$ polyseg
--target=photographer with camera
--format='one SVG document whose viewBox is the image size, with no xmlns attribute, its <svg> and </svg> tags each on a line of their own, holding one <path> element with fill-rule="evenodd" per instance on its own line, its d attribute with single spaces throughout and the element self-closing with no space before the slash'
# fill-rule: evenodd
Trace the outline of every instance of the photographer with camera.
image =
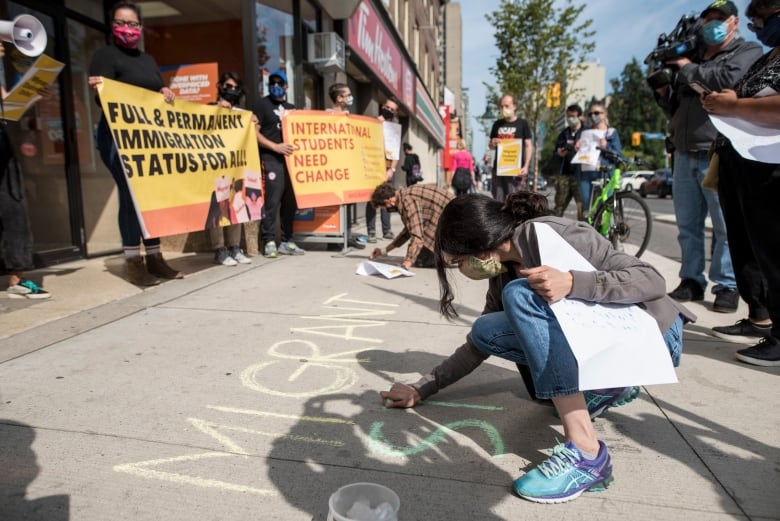
<svg viewBox="0 0 780 521">
<path fill-rule="evenodd" d="M 556 183 L 555 206 L 554 212 L 556 216 L 562 217 L 571 199 L 575 200 L 578 220 L 583 220 L 583 207 L 579 188 L 580 164 L 571 164 L 579 145 L 579 141 L 583 128 L 581 119 L 583 111 L 581 107 L 575 104 L 566 108 L 566 127 L 560 133 L 556 141 L 555 156 L 560 162 L 560 169 Z"/>
<path fill-rule="evenodd" d="M 717 133 L 701 103 L 700 92 L 715 91 L 731 88 L 762 54 L 759 44 L 747 42 L 738 34 L 738 10 L 731 0 L 715 0 L 700 14 L 700 33 L 697 24 L 694 32 L 686 31 L 689 38 L 696 33 L 696 46 L 689 41 L 683 46 L 692 50 L 684 55 L 668 58 L 664 61 L 675 73 L 662 75 L 656 72 L 647 79 L 655 91 L 656 100 L 669 119 L 669 130 L 674 147 L 673 164 L 673 199 L 681 252 L 680 285 L 668 295 L 681 302 L 703 300 L 707 281 L 704 274 L 705 261 L 704 222 L 709 211 L 714 233 L 712 259 L 709 271 L 709 279 L 714 285 L 712 292 L 716 295 L 713 310 L 726 313 L 736 312 L 739 298 L 726 233 L 725 224 L 717 194 L 700 186 L 709 166 L 708 150 Z M 661 85 L 658 77 L 670 76 L 669 84 Z M 672 43 L 663 48 L 669 50 L 679 47 Z M 661 54 L 657 48 L 648 59 Z"/>
</svg>

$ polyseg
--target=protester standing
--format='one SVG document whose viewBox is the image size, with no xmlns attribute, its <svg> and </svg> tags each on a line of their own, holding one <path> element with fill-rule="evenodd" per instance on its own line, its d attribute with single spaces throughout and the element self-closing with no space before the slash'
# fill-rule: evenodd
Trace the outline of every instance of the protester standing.
<svg viewBox="0 0 780 521">
<path fill-rule="evenodd" d="M 369 243 L 376 243 L 376 217 L 377 211 L 375 207 L 367 202 L 365 213 L 366 226 Z M 397 115 L 399 106 L 397 101 L 393 98 L 388 98 L 380 109 L 378 119 L 383 122 L 386 121 L 393 122 Z M 384 207 L 380 207 L 380 218 L 382 229 L 383 238 L 390 240 L 396 236 L 392 233 L 390 215 Z M 385 163 L 386 169 L 386 181 L 392 183 L 398 161 L 396 160 L 386 159 Z"/>
<path fill-rule="evenodd" d="M 504 94 L 499 103 L 502 117 L 493 124 L 490 134 L 489 149 L 497 149 L 501 140 L 518 139 L 522 140 L 522 150 L 521 167 L 519 176 L 499 176 L 497 166 L 498 156 L 496 152 L 493 163 L 493 170 L 491 182 L 491 193 L 496 200 L 503 201 L 509 193 L 519 190 L 528 174 L 533 153 L 532 134 L 526 120 L 518 117 L 516 113 L 517 109 L 515 96 Z"/>
<path fill-rule="evenodd" d="M 579 148 L 579 143 L 583 128 L 581 119 L 583 111 L 579 105 L 575 104 L 566 108 L 566 126 L 558 135 L 555 148 L 555 155 L 560 163 L 560 168 L 556 183 L 555 206 L 554 212 L 558 217 L 562 217 L 572 198 L 575 200 L 578 221 L 583 219 L 583 207 L 581 193 L 579 187 L 579 182 L 581 175 L 581 169 L 580 164 L 573 164 L 572 160 Z"/>
<path fill-rule="evenodd" d="M 302 255 L 306 252 L 295 244 L 293 238 L 293 225 L 297 206 L 291 180 L 286 163 L 285 158 L 293 153 L 294 149 L 292 145 L 283 141 L 281 126 L 281 116 L 284 111 L 294 109 L 294 105 L 287 101 L 288 80 L 285 71 L 277 70 L 269 76 L 269 94 L 256 102 L 253 111 L 258 120 L 259 128 L 257 135 L 262 166 L 265 201 L 261 223 L 261 240 L 264 244 L 263 255 L 268 258 L 275 258 L 277 254 L 292 255 Z M 278 211 L 280 219 L 281 241 L 278 247 L 275 240 L 276 234 L 276 215 Z"/>
<path fill-rule="evenodd" d="M 112 35 L 112 44 L 96 51 L 90 65 L 88 83 L 96 90 L 103 77 L 161 93 L 166 102 L 171 102 L 175 98 L 173 91 L 164 85 L 159 68 L 152 57 L 138 49 L 142 28 L 140 8 L 134 2 L 122 1 L 114 5 L 110 12 Z M 102 160 L 111 173 L 117 186 L 119 198 L 119 226 L 126 263 L 128 281 L 141 287 L 159 284 L 160 279 L 182 279 L 182 273 L 170 267 L 161 255 L 159 238 L 142 238 L 142 233 L 135 206 L 129 188 L 123 164 L 103 113 L 96 132 L 97 147 Z M 145 264 L 140 249 L 142 241 L 145 249 Z"/>
<path fill-rule="evenodd" d="M 780 232 L 780 219 L 776 207 L 780 198 L 780 163 L 766 163 L 742 157 L 725 137 L 719 136 L 713 146 L 718 158 L 718 190 L 725 221 L 738 291 L 748 305 L 748 317 L 731 326 L 714 327 L 715 331 L 728 335 L 744 335 L 762 338 L 756 345 L 737 351 L 737 358 L 744 362 L 760 366 L 780 366 Z M 776 128 L 780 127 L 780 0 L 751 0 L 745 14 L 752 20 L 748 27 L 755 32 L 759 40 L 772 49 L 753 64 L 732 90 L 724 90 L 703 96 L 701 101 L 705 110 L 712 114 L 730 116 Z"/>
<path fill-rule="evenodd" d="M 693 59 L 679 58 L 666 63 L 678 70 L 675 84 L 656 89 L 654 97 L 669 119 L 669 128 L 674 149 L 673 166 L 673 200 L 681 254 L 680 283 L 669 295 L 681 302 L 703 300 L 707 282 L 705 275 L 705 219 L 709 213 L 713 232 L 713 251 L 708 275 L 715 295 L 713 310 L 730 314 L 737 310 L 739 298 L 726 229 L 718 194 L 701 186 L 709 165 L 708 149 L 718 133 L 703 109 L 699 94 L 689 85 L 695 82 L 712 91 L 731 89 L 752 63 L 761 56 L 760 46 L 752 42 L 746 42 L 738 33 L 739 17 L 735 4 L 729 0 L 715 0 L 701 14 L 703 47 L 701 55 Z"/>
</svg>

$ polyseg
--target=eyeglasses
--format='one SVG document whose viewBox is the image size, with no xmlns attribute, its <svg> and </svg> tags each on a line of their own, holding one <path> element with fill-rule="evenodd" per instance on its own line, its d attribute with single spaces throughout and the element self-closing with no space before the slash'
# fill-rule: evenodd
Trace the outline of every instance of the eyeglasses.
<svg viewBox="0 0 780 521">
<path fill-rule="evenodd" d="M 236 90 L 238 89 L 238 85 L 233 83 L 226 83 L 222 85 L 224 86 L 222 87 Z"/>
<path fill-rule="evenodd" d="M 590 112 L 586 115 L 590 116 L 597 115 L 601 115 L 605 113 L 602 111 L 592 111 L 594 112 Z"/>
<path fill-rule="evenodd" d="M 113 19 L 113 25 L 117 27 L 122 27 L 126 26 L 135 29 L 141 27 L 141 23 L 134 21 L 128 21 L 115 19 L 114 21 Z"/>
<path fill-rule="evenodd" d="M 747 25 L 748 29 L 753 32 L 756 32 L 764 28 L 764 26 L 768 21 L 776 16 L 780 15 L 780 11 L 779 11 L 769 15 L 765 18 L 760 18 L 756 17 L 750 18 L 751 21 Z"/>
<path fill-rule="evenodd" d="M 281 80 L 275 79 L 269 81 L 269 85 L 271 85 L 284 86 L 284 82 Z"/>
</svg>

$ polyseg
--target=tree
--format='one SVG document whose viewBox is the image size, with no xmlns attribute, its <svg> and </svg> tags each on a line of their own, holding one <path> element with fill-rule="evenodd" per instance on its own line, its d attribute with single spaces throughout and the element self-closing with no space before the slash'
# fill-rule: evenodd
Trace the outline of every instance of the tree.
<svg viewBox="0 0 780 521">
<path fill-rule="evenodd" d="M 624 68 L 619 78 L 613 78 L 610 82 L 612 90 L 612 98 L 609 107 L 609 116 L 610 124 L 618 130 L 626 155 L 632 154 L 642 157 L 655 164 L 657 169 L 665 165 L 665 148 L 663 140 L 650 140 L 642 137 L 640 147 L 631 147 L 631 136 L 633 132 L 648 133 L 660 133 L 665 134 L 667 129 L 667 120 L 660 108 L 656 103 L 652 92 L 646 81 L 648 70 L 644 72 L 635 57 Z"/>
<path fill-rule="evenodd" d="M 534 163 L 534 186 L 538 186 L 539 161 L 539 145 L 543 140 L 544 129 L 554 128 L 554 121 L 563 107 L 548 107 L 548 90 L 556 85 L 563 86 L 559 99 L 566 99 L 566 85 L 582 73 L 579 66 L 594 49 L 596 44 L 591 39 L 595 33 L 589 30 L 593 20 L 579 21 L 584 5 L 573 6 L 572 0 L 566 0 L 564 7 L 555 7 L 562 2 L 553 0 L 501 0 L 498 9 L 485 16 L 495 29 L 494 35 L 499 55 L 496 64 L 490 69 L 497 79 L 496 86 L 486 85 L 496 107 L 501 93 L 512 93 L 516 98 L 520 115 L 528 120 L 537 141 Z"/>
</svg>

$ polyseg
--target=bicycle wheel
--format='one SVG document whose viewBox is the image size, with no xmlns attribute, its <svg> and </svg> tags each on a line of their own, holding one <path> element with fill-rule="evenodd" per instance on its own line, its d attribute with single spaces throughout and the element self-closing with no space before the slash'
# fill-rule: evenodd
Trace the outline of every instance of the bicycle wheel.
<svg viewBox="0 0 780 521">
<path fill-rule="evenodd" d="M 639 257 L 643 254 L 649 242 L 652 230 L 652 218 L 650 210 L 645 202 L 635 192 L 619 192 L 600 205 L 595 214 L 593 221 L 593 226 L 608 239 L 616 250 L 620 251 Z"/>
</svg>

